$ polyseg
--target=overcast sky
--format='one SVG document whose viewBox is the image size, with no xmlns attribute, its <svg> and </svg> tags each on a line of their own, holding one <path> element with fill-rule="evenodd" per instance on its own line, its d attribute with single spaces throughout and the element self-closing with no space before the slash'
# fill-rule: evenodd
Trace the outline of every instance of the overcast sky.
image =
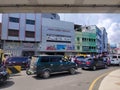
<svg viewBox="0 0 120 90">
<path fill-rule="evenodd" d="M 76 24 L 85 25 L 97 25 L 99 27 L 105 27 L 108 34 L 109 43 L 114 44 L 120 43 L 120 14 L 109 14 L 111 13 L 107 14 L 87 14 L 89 13 L 83 14 L 77 14 L 73 13 L 75 14 L 59 14 L 61 18 L 61 20 L 73 22 Z"/>
</svg>

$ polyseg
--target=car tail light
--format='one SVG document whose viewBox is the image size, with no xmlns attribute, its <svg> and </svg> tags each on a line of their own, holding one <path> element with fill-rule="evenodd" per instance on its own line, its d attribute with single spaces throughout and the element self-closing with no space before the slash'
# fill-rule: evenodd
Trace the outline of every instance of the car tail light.
<svg viewBox="0 0 120 90">
<path fill-rule="evenodd" d="M 90 65 L 90 62 L 88 61 L 85 63 L 88 65 Z"/>
</svg>

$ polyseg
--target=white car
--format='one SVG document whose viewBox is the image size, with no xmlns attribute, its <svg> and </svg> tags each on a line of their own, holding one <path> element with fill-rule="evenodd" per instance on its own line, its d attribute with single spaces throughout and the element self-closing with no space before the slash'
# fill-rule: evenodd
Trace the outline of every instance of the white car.
<svg viewBox="0 0 120 90">
<path fill-rule="evenodd" d="M 113 55 L 110 61 L 111 61 L 111 65 L 119 65 L 120 67 L 120 55 Z"/>
</svg>

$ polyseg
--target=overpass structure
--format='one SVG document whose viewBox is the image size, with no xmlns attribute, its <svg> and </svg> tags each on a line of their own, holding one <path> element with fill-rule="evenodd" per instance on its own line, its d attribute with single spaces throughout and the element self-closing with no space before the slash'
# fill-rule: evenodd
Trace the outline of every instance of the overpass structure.
<svg viewBox="0 0 120 90">
<path fill-rule="evenodd" d="M 0 0 L 0 13 L 10 13 L 8 12 L 12 13 L 17 12 L 15 13 L 19 12 L 28 13 L 28 12 L 33 13 L 54 13 L 52 12 L 57 13 L 120 13 L 120 0 Z"/>
</svg>

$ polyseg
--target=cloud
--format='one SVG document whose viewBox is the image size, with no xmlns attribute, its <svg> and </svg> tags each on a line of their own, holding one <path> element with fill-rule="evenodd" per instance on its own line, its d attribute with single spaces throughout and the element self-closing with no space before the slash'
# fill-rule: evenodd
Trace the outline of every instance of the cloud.
<svg viewBox="0 0 120 90">
<path fill-rule="evenodd" d="M 108 34 L 108 39 L 109 43 L 114 44 L 120 43 L 119 39 L 120 33 L 120 19 L 119 14 L 103 14 L 103 18 L 101 19 L 99 18 L 97 26 L 100 27 L 105 27 Z"/>
<path fill-rule="evenodd" d="M 109 43 L 114 44 L 120 43 L 119 39 L 120 33 L 120 14 L 114 14 L 116 13 L 112 14 L 113 13 L 105 14 L 106 13 L 102 14 L 104 13 L 97 14 L 99 13 L 94 14 L 96 13 L 88 13 L 90 14 L 86 13 L 78 13 L 80 14 L 74 13 L 76 14 L 69 14 L 69 16 L 65 14 L 62 15 L 64 15 L 64 19 L 62 19 L 62 20 L 74 22 L 76 25 L 76 23 L 80 25 L 97 25 L 99 27 L 105 27 L 108 34 L 108 39 Z"/>
<path fill-rule="evenodd" d="M 108 36 L 109 40 L 110 43 L 116 43 L 114 44 L 120 43 L 120 23 L 118 23 L 114 22 L 114 24 L 113 22 L 108 30 L 109 32 Z"/>
</svg>

